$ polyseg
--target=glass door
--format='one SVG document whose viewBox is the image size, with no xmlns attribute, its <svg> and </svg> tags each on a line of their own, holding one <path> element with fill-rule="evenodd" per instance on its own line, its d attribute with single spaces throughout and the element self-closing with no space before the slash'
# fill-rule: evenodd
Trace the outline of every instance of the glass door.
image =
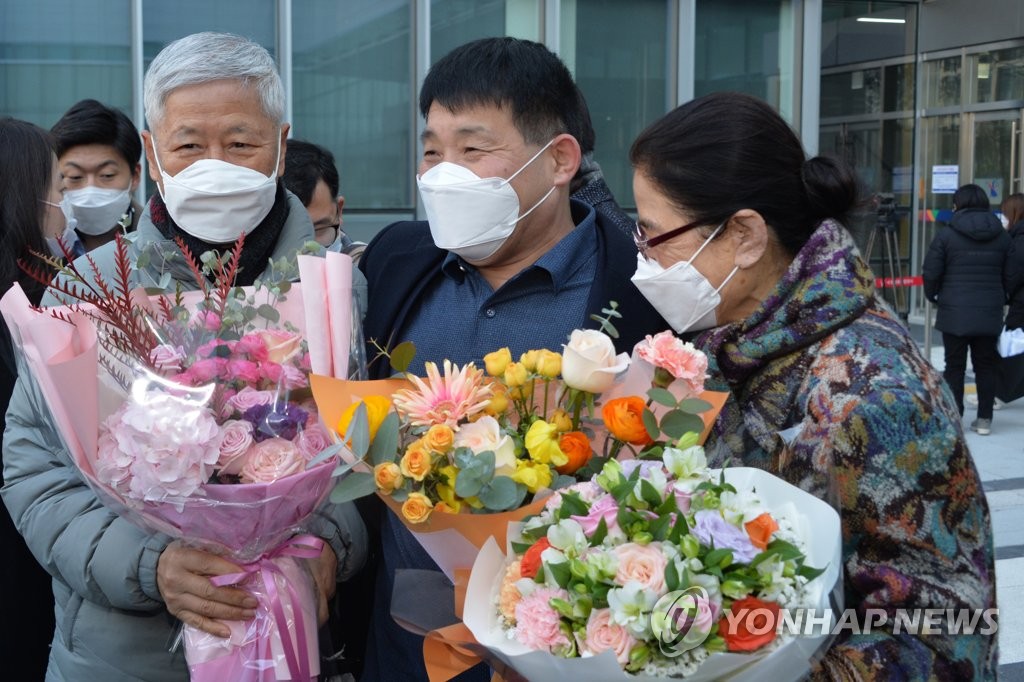
<svg viewBox="0 0 1024 682">
<path fill-rule="evenodd" d="M 969 136 L 966 141 L 969 163 L 972 172 L 969 181 L 984 188 L 994 211 L 998 210 L 1003 199 L 1013 193 L 1024 191 L 1021 146 L 1021 132 L 1024 121 L 1024 109 L 970 114 Z"/>
</svg>

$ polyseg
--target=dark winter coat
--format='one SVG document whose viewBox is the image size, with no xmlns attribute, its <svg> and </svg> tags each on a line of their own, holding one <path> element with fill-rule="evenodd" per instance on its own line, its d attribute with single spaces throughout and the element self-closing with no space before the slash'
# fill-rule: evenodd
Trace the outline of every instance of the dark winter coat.
<svg viewBox="0 0 1024 682">
<path fill-rule="evenodd" d="M 1007 268 L 1008 291 L 1009 297 L 1009 309 L 1006 316 L 1005 325 L 1007 329 L 1024 328 L 1024 219 L 1009 227 L 1009 232 L 1012 242 L 1012 246 Z"/>
<path fill-rule="evenodd" d="M 938 232 L 930 245 L 924 261 L 923 274 L 925 294 L 930 301 L 939 304 L 935 327 L 945 333 L 960 336 L 998 336 L 1003 326 L 1003 307 L 1006 301 L 1006 279 L 1011 240 L 998 218 L 987 209 L 962 209 L 953 214 L 949 227 Z"/>
</svg>

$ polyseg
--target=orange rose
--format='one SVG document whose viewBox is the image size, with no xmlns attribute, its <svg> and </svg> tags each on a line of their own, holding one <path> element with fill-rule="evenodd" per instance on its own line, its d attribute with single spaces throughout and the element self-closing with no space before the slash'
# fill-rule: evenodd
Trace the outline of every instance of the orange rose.
<svg viewBox="0 0 1024 682">
<path fill-rule="evenodd" d="M 400 468 L 393 462 L 380 463 L 374 467 L 374 477 L 377 488 L 385 494 L 392 494 L 396 489 L 401 487 L 404 482 Z"/>
<path fill-rule="evenodd" d="M 408 447 L 400 462 L 400 470 L 403 475 L 416 481 L 422 481 L 430 471 L 431 467 L 431 455 L 429 451 L 425 446 L 422 440 L 418 440 Z"/>
<path fill-rule="evenodd" d="M 440 454 L 446 454 L 452 447 L 454 439 L 454 433 L 452 429 L 445 424 L 435 424 L 427 431 L 422 440 L 426 448 L 431 451 Z"/>
<path fill-rule="evenodd" d="M 766 512 L 751 521 L 744 524 L 745 528 L 752 543 L 762 551 L 766 549 L 773 533 L 779 529 L 777 522 Z"/>
<path fill-rule="evenodd" d="M 719 635 L 724 639 L 729 651 L 754 651 L 775 640 L 779 617 L 779 607 L 776 603 L 764 601 L 751 596 L 733 602 L 731 608 L 732 616 L 723 617 L 719 622 Z"/>
<path fill-rule="evenodd" d="M 529 548 L 524 554 L 521 560 L 520 567 L 520 572 L 523 578 L 534 578 L 541 567 L 541 552 L 552 546 L 546 537 L 542 537 Z"/>
<path fill-rule="evenodd" d="M 559 442 L 559 448 L 568 456 L 568 460 L 564 465 L 556 467 L 556 471 L 561 474 L 570 475 L 574 473 L 588 462 L 592 454 L 592 449 L 589 439 L 584 433 L 577 431 L 562 433 Z"/>
<path fill-rule="evenodd" d="M 422 493 L 412 492 L 403 504 L 401 510 L 403 517 L 411 523 L 416 524 L 425 522 L 428 518 L 433 510 L 433 505 L 428 497 Z"/>
<path fill-rule="evenodd" d="M 454 508 L 447 503 L 443 501 L 438 501 L 434 506 L 433 511 L 437 512 L 453 514 L 458 513 L 458 509 Z"/>
<path fill-rule="evenodd" d="M 614 399 L 605 404 L 602 409 L 603 422 L 613 436 L 619 440 L 635 445 L 644 446 L 653 442 L 644 425 L 642 416 L 646 406 L 644 400 L 637 396 L 628 396 Z"/>
</svg>

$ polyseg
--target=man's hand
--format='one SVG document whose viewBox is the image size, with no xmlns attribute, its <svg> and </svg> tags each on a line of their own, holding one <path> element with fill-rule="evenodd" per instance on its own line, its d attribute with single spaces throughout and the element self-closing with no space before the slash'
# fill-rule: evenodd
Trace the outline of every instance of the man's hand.
<svg viewBox="0 0 1024 682">
<path fill-rule="evenodd" d="M 259 602 L 248 592 L 236 587 L 215 587 L 210 581 L 210 577 L 240 572 L 240 567 L 218 556 L 202 551 L 186 547 L 177 540 L 168 545 L 159 558 L 157 569 L 157 584 L 169 612 L 183 622 L 213 635 L 227 638 L 231 630 L 220 620 L 250 620 L 255 617 L 255 608 Z"/>
<path fill-rule="evenodd" d="M 337 559 L 333 549 L 329 544 L 324 543 L 320 556 L 315 559 L 308 559 L 307 564 L 312 574 L 317 589 L 318 603 L 318 624 L 323 625 L 327 620 L 329 615 L 328 602 L 334 596 L 336 589 L 336 581 Z"/>
</svg>

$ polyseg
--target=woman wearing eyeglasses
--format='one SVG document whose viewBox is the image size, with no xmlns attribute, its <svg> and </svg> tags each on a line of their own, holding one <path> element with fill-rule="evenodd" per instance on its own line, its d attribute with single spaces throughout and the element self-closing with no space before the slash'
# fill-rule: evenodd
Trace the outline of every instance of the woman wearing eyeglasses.
<svg viewBox="0 0 1024 682">
<path fill-rule="evenodd" d="M 631 152 L 638 217 L 636 240 L 640 253 L 633 281 L 662 316 L 709 355 L 710 388 L 732 392 L 707 443 L 709 458 L 767 470 L 833 503 L 840 511 L 843 529 L 846 608 L 887 610 L 922 608 L 991 608 L 995 601 L 991 522 L 979 478 L 965 443 L 958 410 L 946 385 L 923 357 L 900 320 L 874 293 L 873 275 L 841 221 L 857 200 L 857 180 L 848 166 L 822 157 L 807 159 L 798 137 L 766 103 L 743 94 L 717 93 L 687 103 L 653 124 L 634 142 Z M 891 625 L 863 635 L 844 629 L 815 670 L 820 679 L 990 679 L 995 673 L 995 636 L 893 634 Z"/>
</svg>

